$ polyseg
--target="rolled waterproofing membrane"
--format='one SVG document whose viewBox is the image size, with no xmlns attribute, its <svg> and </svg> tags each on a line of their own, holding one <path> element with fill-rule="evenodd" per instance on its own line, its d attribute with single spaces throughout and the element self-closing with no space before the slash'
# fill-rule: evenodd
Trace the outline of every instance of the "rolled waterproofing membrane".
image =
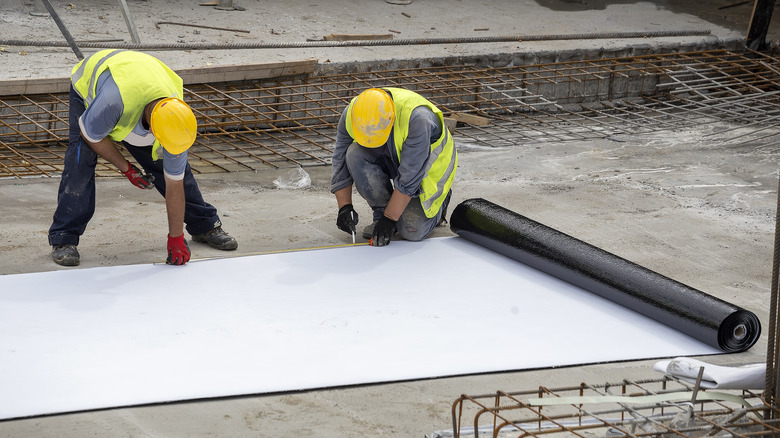
<svg viewBox="0 0 780 438">
<path fill-rule="evenodd" d="M 747 350 L 757 342 L 761 332 L 760 322 L 755 314 L 662 275 L 483 199 L 468 199 L 454 209 L 450 219 L 451 230 L 459 236 L 635 311 L 725 352 L 739 352 Z"/>
</svg>

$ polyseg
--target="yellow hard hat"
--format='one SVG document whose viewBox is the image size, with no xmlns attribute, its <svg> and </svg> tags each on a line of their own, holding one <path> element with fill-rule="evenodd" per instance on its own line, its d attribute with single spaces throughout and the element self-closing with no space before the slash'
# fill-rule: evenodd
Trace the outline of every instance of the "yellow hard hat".
<svg viewBox="0 0 780 438">
<path fill-rule="evenodd" d="M 166 98 L 159 101 L 153 108 L 150 118 L 151 131 L 155 137 L 169 153 L 177 155 L 189 149 L 194 142 L 197 134 L 197 121 L 190 107 L 183 100 L 176 98 Z"/>
<path fill-rule="evenodd" d="M 392 129 L 395 116 L 394 102 L 389 94 L 383 90 L 376 88 L 371 88 L 359 93 L 352 105 L 351 118 L 352 130 L 355 141 L 362 146 L 370 148 L 377 148 L 386 143 Z"/>
</svg>

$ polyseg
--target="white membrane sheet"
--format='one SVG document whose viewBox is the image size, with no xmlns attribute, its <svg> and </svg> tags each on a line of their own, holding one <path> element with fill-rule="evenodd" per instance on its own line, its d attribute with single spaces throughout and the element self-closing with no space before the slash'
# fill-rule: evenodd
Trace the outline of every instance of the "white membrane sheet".
<svg viewBox="0 0 780 438">
<path fill-rule="evenodd" d="M 400 240 L 385 248 L 358 246 L 195 261 L 179 267 L 156 264 L 68 270 L 0 276 L 0 419 L 153 403 L 467 374 L 616 361 L 720 353 L 716 349 L 625 308 L 456 236 L 413 243 Z"/>
</svg>

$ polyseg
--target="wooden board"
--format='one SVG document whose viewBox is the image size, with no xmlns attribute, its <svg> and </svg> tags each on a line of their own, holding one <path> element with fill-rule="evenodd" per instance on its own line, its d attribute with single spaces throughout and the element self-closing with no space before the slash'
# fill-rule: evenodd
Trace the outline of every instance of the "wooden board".
<svg viewBox="0 0 780 438">
<path fill-rule="evenodd" d="M 485 126 L 489 125 L 490 121 L 489 119 L 481 116 L 471 114 L 463 113 L 453 113 L 449 116 L 458 122 L 460 122 L 475 126 Z"/>
<path fill-rule="evenodd" d="M 192 84 L 223 82 L 272 78 L 293 75 L 313 73 L 318 62 L 317 58 L 297 61 L 284 61 L 272 63 L 199 67 L 176 69 L 177 74 L 181 76 L 185 85 Z M 37 78 L 0 80 L 0 96 L 60 93 L 68 92 L 69 86 L 69 77 L 58 77 L 54 78 Z"/>
</svg>

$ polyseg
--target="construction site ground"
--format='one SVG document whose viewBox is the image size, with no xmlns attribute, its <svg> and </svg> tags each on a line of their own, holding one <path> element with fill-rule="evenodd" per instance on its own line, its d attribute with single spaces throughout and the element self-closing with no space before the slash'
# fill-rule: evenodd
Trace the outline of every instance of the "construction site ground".
<svg viewBox="0 0 780 438">
<path fill-rule="evenodd" d="M 641 136 L 560 142 L 555 141 L 490 148 L 461 148 L 452 206 L 468 198 L 484 198 L 700 290 L 755 312 L 767 330 L 778 179 L 777 147 L 722 146 L 708 140 L 705 130 L 690 129 Z M 377 47 L 163 51 L 149 52 L 176 68 L 318 59 L 320 65 L 360 64 L 374 61 L 482 56 L 487 58 L 509 53 L 599 52 L 639 46 L 652 51 L 672 51 L 684 46 L 737 44 L 745 35 L 753 2 L 546 0 L 414 0 L 410 5 L 391 5 L 382 0 L 338 0 L 234 1 L 243 10 L 223 11 L 191 1 L 127 1 L 142 43 L 215 43 L 302 42 L 333 34 L 393 34 L 395 38 L 414 38 L 710 30 L 710 36 L 630 39 L 579 39 L 558 41 Z M 661 377 L 651 369 L 656 360 L 637 361 L 431 379 L 121 408 L 13 420 L 0 422 L 0 436 L 131 437 L 322 437 L 423 436 L 451 428 L 451 405 L 460 395 L 519 390 Z M 329 190 L 330 166 L 305 167 L 313 182 L 307 189 L 279 189 L 273 182 L 295 167 L 197 175 L 204 197 L 218 208 L 226 230 L 239 240 L 239 254 L 350 244 L 350 237 L 335 227 L 336 203 Z M 79 245 L 82 258 L 79 268 L 160 262 L 165 256 L 165 207 L 159 194 L 137 190 L 121 177 L 100 177 L 97 184 L 97 211 Z M 59 177 L 0 178 L 0 275 L 67 269 L 52 263 L 46 235 L 56 204 Z M 52 1 L 75 40 L 118 39 L 131 42 L 118 1 Z M 0 79 L 67 77 L 76 58 L 68 47 L 0 45 Z M 34 2 L 0 0 L 0 40 L 64 41 L 52 17 L 35 13 Z M 702 358 L 713 363 L 732 366 L 766 361 L 766 334 L 747 352 Z M 514 339 L 534 335 L 535 328 L 519 326 L 515 333 L 506 333 L 505 351 L 462 352 L 466 354 L 540 354 L 544 351 L 516 351 Z M 194 258 L 220 257 L 223 253 L 191 242 Z M 162 21 L 249 30 L 249 34 L 158 23 Z M 366 204 L 355 202 L 361 218 L 371 217 Z M 448 227 L 438 227 L 433 237 L 454 236 Z M 610 343 L 610 332 L 599 339 L 582 339 L 587 343 Z M 220 294 L 220 278 L 214 278 L 214 294 Z M 556 309 L 550 308 L 550 324 L 557 322 Z"/>
</svg>

